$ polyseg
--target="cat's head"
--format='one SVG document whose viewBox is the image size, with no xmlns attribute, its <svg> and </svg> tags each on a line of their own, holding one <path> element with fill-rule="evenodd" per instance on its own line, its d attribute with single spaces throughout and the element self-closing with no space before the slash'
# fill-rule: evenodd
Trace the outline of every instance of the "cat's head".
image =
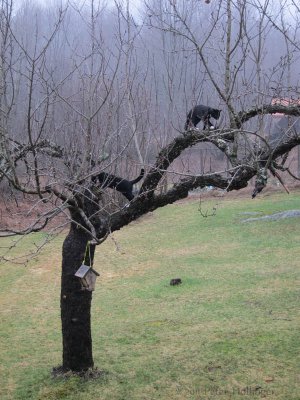
<svg viewBox="0 0 300 400">
<path fill-rule="evenodd" d="M 220 114 L 222 110 L 216 109 L 211 109 L 210 115 L 215 119 L 217 120 L 218 118 L 219 120 Z"/>
</svg>

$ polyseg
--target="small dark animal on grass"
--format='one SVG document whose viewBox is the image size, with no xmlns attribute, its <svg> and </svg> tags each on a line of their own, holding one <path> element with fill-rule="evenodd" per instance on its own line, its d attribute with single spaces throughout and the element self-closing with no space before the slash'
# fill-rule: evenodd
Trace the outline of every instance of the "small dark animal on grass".
<svg viewBox="0 0 300 400">
<path fill-rule="evenodd" d="M 210 118 L 219 119 L 221 111 L 221 110 L 209 107 L 210 106 L 201 105 L 197 105 L 189 111 L 185 125 L 185 130 L 195 128 L 197 124 L 201 121 L 204 123 L 203 129 L 209 128 L 207 129 L 213 129 L 215 128 L 212 123 L 211 124 Z"/>
<path fill-rule="evenodd" d="M 182 280 L 179 278 L 174 278 L 170 280 L 170 285 L 173 286 L 178 285 L 182 283 Z"/>
<path fill-rule="evenodd" d="M 144 169 L 141 169 L 140 175 L 133 180 L 129 180 L 110 174 L 103 172 L 99 173 L 99 174 L 92 177 L 92 181 L 96 186 L 97 182 L 102 190 L 107 187 L 115 189 L 121 193 L 130 201 L 134 198 L 133 191 L 133 185 L 140 181 L 144 175 Z"/>
</svg>

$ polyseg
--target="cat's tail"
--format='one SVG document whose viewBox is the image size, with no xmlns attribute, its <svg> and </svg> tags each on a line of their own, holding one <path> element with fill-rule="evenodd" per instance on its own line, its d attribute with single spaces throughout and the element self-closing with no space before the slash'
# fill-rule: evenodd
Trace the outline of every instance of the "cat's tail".
<svg viewBox="0 0 300 400">
<path fill-rule="evenodd" d="M 130 184 L 135 184 L 141 180 L 143 178 L 145 170 L 142 168 L 139 176 L 133 180 L 129 181 L 132 183 Z"/>
<path fill-rule="evenodd" d="M 187 114 L 187 117 L 184 128 L 185 131 L 189 129 L 187 128 L 189 128 L 191 124 L 192 110 Z"/>
</svg>

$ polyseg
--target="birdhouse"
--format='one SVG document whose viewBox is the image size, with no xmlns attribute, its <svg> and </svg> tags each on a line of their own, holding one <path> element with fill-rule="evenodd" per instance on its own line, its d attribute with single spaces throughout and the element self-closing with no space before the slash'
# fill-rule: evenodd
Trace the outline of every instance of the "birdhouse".
<svg viewBox="0 0 300 400">
<path fill-rule="evenodd" d="M 82 286 L 82 290 L 94 291 L 95 290 L 95 286 L 96 280 L 99 275 L 91 266 L 88 266 L 83 264 L 77 271 L 74 275 L 79 278 Z"/>
</svg>

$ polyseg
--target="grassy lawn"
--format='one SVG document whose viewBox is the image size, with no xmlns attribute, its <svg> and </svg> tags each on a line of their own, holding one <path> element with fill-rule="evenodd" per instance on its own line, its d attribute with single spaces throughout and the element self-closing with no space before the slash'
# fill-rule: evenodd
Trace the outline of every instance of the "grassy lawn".
<svg viewBox="0 0 300 400">
<path fill-rule="evenodd" d="M 241 219 L 250 217 L 242 212 L 259 211 L 263 215 L 290 209 L 300 209 L 300 193 L 264 195 L 256 199 L 219 199 L 206 201 L 202 204 L 203 210 L 210 210 L 218 202 L 216 216 L 203 218 L 199 212 L 197 200 L 168 206 L 149 215 L 116 233 L 97 249 L 95 268 L 101 275 L 93 296 L 93 340 L 95 365 L 106 372 L 101 379 L 90 381 L 73 378 L 66 380 L 50 378 L 51 367 L 61 364 L 61 344 L 59 303 L 61 248 L 63 237 L 58 237 L 51 241 L 43 253 L 25 267 L 7 263 L 0 267 L 0 309 L 1 313 L 0 344 L 0 400 L 54 400 L 58 399 L 79 400 L 208 399 L 269 399 L 295 400 L 300 398 L 299 321 L 300 219 L 241 223 Z M 45 239 L 44 233 L 30 236 L 13 251 L 20 254 Z M 179 277 L 184 281 L 181 286 L 171 287 L 169 279 Z M 1 239 L 0 246 L 5 245 L 6 239 Z"/>
</svg>

